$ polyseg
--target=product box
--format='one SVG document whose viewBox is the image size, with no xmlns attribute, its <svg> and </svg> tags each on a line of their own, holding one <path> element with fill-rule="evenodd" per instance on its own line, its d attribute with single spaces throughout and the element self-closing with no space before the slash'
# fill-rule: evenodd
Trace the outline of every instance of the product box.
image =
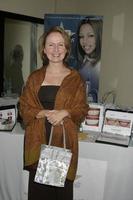
<svg viewBox="0 0 133 200">
<path fill-rule="evenodd" d="M 94 103 L 90 103 L 89 106 L 89 110 L 87 115 L 83 123 L 82 124 L 82 130 L 85 131 L 96 131 L 100 132 L 102 128 L 103 123 L 104 107 L 102 104 Z"/>
<path fill-rule="evenodd" d="M 133 119 L 133 113 L 130 113 L 126 111 L 120 110 L 115 110 L 107 109 L 105 112 L 105 114 L 103 126 L 102 131 L 98 138 L 97 137 L 97 142 L 102 142 L 112 144 L 120 145 L 124 146 L 128 146 L 130 141 L 131 131 L 132 133 Z"/>
<path fill-rule="evenodd" d="M 16 114 L 16 106 L 14 105 L 9 105 L 5 106 L 0 106 L 0 131 L 12 131 L 12 130 L 14 127 L 16 123 L 16 117 L 17 119 Z"/>
<path fill-rule="evenodd" d="M 103 132 L 111 133 L 116 134 L 124 135 L 125 136 L 129 136 L 131 135 L 131 131 L 133 122 L 133 113 L 125 112 L 127 111 L 110 110 L 106 110 L 105 115 L 105 117 L 103 127 Z"/>
</svg>

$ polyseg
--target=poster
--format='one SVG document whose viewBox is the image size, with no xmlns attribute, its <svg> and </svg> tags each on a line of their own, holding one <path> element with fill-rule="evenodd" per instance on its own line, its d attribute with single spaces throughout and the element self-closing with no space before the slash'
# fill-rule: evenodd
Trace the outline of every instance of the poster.
<svg viewBox="0 0 133 200">
<path fill-rule="evenodd" d="M 66 30 L 70 36 L 71 40 L 71 54 L 69 60 L 69 66 L 78 70 L 82 77 L 86 83 L 86 88 L 87 100 L 90 102 L 98 102 L 99 79 L 99 77 L 101 66 L 101 56 L 102 36 L 103 16 L 89 15 L 82 15 L 60 14 L 46 14 L 44 17 L 44 30 L 48 31 L 51 27 L 55 26 L 59 26 Z"/>
</svg>

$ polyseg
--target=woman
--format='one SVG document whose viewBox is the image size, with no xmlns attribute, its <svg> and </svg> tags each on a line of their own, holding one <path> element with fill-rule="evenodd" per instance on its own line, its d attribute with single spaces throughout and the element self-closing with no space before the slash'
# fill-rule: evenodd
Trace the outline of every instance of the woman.
<svg viewBox="0 0 133 200">
<path fill-rule="evenodd" d="M 98 19 L 99 20 L 93 19 L 95 20 L 91 20 L 87 18 L 83 20 L 82 20 L 80 24 L 79 23 L 78 34 L 78 52 L 79 66 L 81 66 L 81 69 L 80 67 L 79 71 L 84 80 L 87 81 L 89 92 L 92 98 L 92 101 L 97 102 L 98 95 L 99 81 L 99 76 L 101 61 L 100 63 L 101 55 L 101 50 L 102 30 L 102 20 Z"/>
<path fill-rule="evenodd" d="M 85 91 L 84 84 L 80 76 L 76 70 L 70 68 L 67 64 L 67 60 L 69 55 L 70 49 L 70 41 L 69 37 L 65 31 L 59 27 L 54 27 L 46 33 L 44 33 L 41 39 L 40 53 L 43 60 L 43 67 L 35 71 L 30 75 L 28 79 L 25 87 L 23 93 L 20 98 L 20 112 L 26 127 L 25 134 L 25 147 L 24 152 L 25 164 L 25 168 L 29 170 L 30 174 L 29 179 L 29 183 L 28 200 L 42 200 L 46 199 L 53 200 L 73 200 L 73 182 L 75 178 L 77 168 L 78 154 L 78 127 L 86 115 L 88 110 L 88 106 L 86 103 L 86 96 Z M 50 130 L 52 125 L 54 126 L 52 145 L 58 146 L 62 146 L 62 128 L 60 124 L 64 120 L 64 125 L 66 133 L 67 148 L 71 149 L 73 154 L 70 166 L 68 172 L 65 187 L 61 188 L 39 184 L 34 182 L 34 178 L 39 157 L 41 143 L 47 144 L 49 139 Z"/>
</svg>

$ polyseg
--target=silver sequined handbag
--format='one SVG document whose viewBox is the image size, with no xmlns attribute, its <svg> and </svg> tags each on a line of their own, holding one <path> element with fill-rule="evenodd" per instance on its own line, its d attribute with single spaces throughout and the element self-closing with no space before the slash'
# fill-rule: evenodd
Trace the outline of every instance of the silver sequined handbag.
<svg viewBox="0 0 133 200">
<path fill-rule="evenodd" d="M 66 142 L 64 125 L 62 123 L 63 133 L 63 142 L 64 148 L 57 147 L 55 146 L 51 146 L 51 144 L 53 133 L 53 127 L 52 125 L 51 130 L 50 137 L 48 145 L 43 144 L 41 147 L 41 151 L 37 169 L 34 181 L 38 183 L 43 184 L 60 187 L 64 187 L 65 182 L 67 174 L 70 164 L 72 155 L 71 150 L 67 149 L 66 148 Z"/>
</svg>

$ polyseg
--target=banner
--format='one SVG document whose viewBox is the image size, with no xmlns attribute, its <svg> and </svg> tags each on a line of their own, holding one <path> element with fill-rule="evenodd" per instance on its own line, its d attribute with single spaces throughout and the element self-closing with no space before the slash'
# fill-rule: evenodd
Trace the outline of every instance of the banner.
<svg viewBox="0 0 133 200">
<path fill-rule="evenodd" d="M 53 14 L 46 14 L 44 18 L 44 28 L 47 32 L 51 27 L 55 26 L 59 26 L 63 28 L 70 35 L 71 39 L 71 54 L 68 62 L 71 67 L 74 68 L 79 71 L 79 72 L 86 83 L 86 87 L 87 99 L 90 102 L 98 102 L 99 79 L 99 75 L 101 66 L 101 53 L 102 33 L 103 17 L 101 16 L 85 15 Z"/>
</svg>

